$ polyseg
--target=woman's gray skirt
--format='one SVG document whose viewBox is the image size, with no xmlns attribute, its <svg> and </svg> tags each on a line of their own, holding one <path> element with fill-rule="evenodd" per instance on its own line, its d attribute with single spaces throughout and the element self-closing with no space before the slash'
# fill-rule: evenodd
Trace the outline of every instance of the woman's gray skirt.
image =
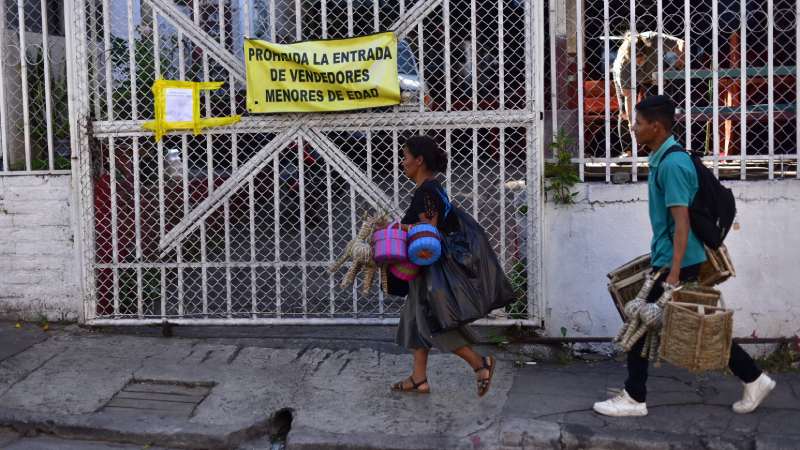
<svg viewBox="0 0 800 450">
<path fill-rule="evenodd" d="M 424 280 L 424 274 L 420 274 L 417 278 L 409 283 L 409 293 L 402 309 L 395 343 L 411 350 L 436 348 L 442 351 L 451 352 L 458 349 L 479 342 L 479 337 L 473 329 L 466 325 L 454 330 L 434 334 L 431 331 L 427 315 L 427 309 L 424 304 L 426 292 L 426 284 Z"/>
</svg>

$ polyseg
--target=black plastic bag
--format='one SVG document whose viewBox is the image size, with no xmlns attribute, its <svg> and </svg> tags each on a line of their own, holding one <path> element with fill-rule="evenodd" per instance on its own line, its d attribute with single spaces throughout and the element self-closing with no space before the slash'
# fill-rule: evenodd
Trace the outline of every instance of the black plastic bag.
<svg viewBox="0 0 800 450">
<path fill-rule="evenodd" d="M 409 293 L 409 283 L 395 276 L 390 270 L 386 270 L 385 273 L 387 277 L 387 284 L 388 292 L 384 292 L 386 294 L 398 296 L 407 296 Z"/>
<path fill-rule="evenodd" d="M 516 296 L 511 284 L 503 270 L 484 230 L 471 216 L 461 209 L 454 207 L 450 213 L 456 215 L 458 224 L 456 230 L 443 235 L 442 243 L 443 251 L 440 260 L 423 271 L 430 325 L 433 332 L 440 332 L 454 329 L 484 317 L 494 309 L 505 307 L 515 301 Z"/>
</svg>

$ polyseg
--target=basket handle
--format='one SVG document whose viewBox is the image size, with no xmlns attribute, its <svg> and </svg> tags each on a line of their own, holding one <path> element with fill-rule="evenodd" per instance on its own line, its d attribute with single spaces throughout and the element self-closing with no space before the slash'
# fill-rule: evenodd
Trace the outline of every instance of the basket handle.
<svg viewBox="0 0 800 450">
<path fill-rule="evenodd" d="M 663 267 L 662 268 L 658 270 L 655 274 L 651 274 L 655 277 L 653 278 L 657 278 L 659 277 L 664 273 L 666 272 L 667 268 Z"/>
<path fill-rule="evenodd" d="M 678 285 L 674 286 L 670 285 L 665 282 L 663 282 L 664 291 L 661 296 L 656 302 L 659 306 L 664 307 L 668 302 L 672 302 L 674 298 L 674 293 L 680 291 L 683 287 L 683 285 L 679 283 Z"/>
</svg>

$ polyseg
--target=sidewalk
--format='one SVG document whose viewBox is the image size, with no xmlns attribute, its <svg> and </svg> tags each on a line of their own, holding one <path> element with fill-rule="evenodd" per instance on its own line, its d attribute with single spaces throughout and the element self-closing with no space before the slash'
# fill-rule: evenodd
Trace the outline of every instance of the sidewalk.
<svg viewBox="0 0 800 450">
<path fill-rule="evenodd" d="M 611 419 L 593 413 L 590 406 L 624 381 L 624 366 L 616 361 L 580 362 L 562 365 L 543 361 L 520 368 L 513 366 L 515 356 L 487 346 L 480 351 L 493 353 L 500 359 L 490 393 L 478 400 L 472 371 L 455 356 L 432 353 L 428 372 L 433 394 L 426 396 L 389 393 L 388 385 L 408 375 L 411 357 L 392 344 L 393 329 L 385 327 L 176 328 L 174 338 L 162 338 L 157 329 L 148 329 L 141 335 L 94 332 L 73 326 L 55 327 L 45 334 L 29 323 L 17 330 L 12 323 L 0 323 L 0 428 L 0 448 L 66 448 L 63 439 L 93 441 L 83 448 L 215 448 L 270 449 L 272 436 L 292 423 L 285 448 L 310 450 L 343 449 L 601 449 L 643 448 L 800 449 L 800 373 L 775 374 L 779 386 L 754 415 L 734 415 L 729 406 L 741 395 L 741 386 L 734 378 L 720 374 L 694 375 L 668 366 L 652 369 L 647 418 Z"/>
</svg>

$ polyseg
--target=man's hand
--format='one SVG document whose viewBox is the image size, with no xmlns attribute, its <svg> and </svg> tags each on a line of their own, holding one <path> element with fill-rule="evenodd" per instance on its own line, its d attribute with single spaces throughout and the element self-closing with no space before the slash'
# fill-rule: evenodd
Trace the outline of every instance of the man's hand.
<svg viewBox="0 0 800 450">
<path fill-rule="evenodd" d="M 680 269 L 674 270 L 676 269 L 672 269 L 669 274 L 665 281 L 668 284 L 672 286 L 676 286 L 679 284 L 680 280 Z"/>
</svg>

